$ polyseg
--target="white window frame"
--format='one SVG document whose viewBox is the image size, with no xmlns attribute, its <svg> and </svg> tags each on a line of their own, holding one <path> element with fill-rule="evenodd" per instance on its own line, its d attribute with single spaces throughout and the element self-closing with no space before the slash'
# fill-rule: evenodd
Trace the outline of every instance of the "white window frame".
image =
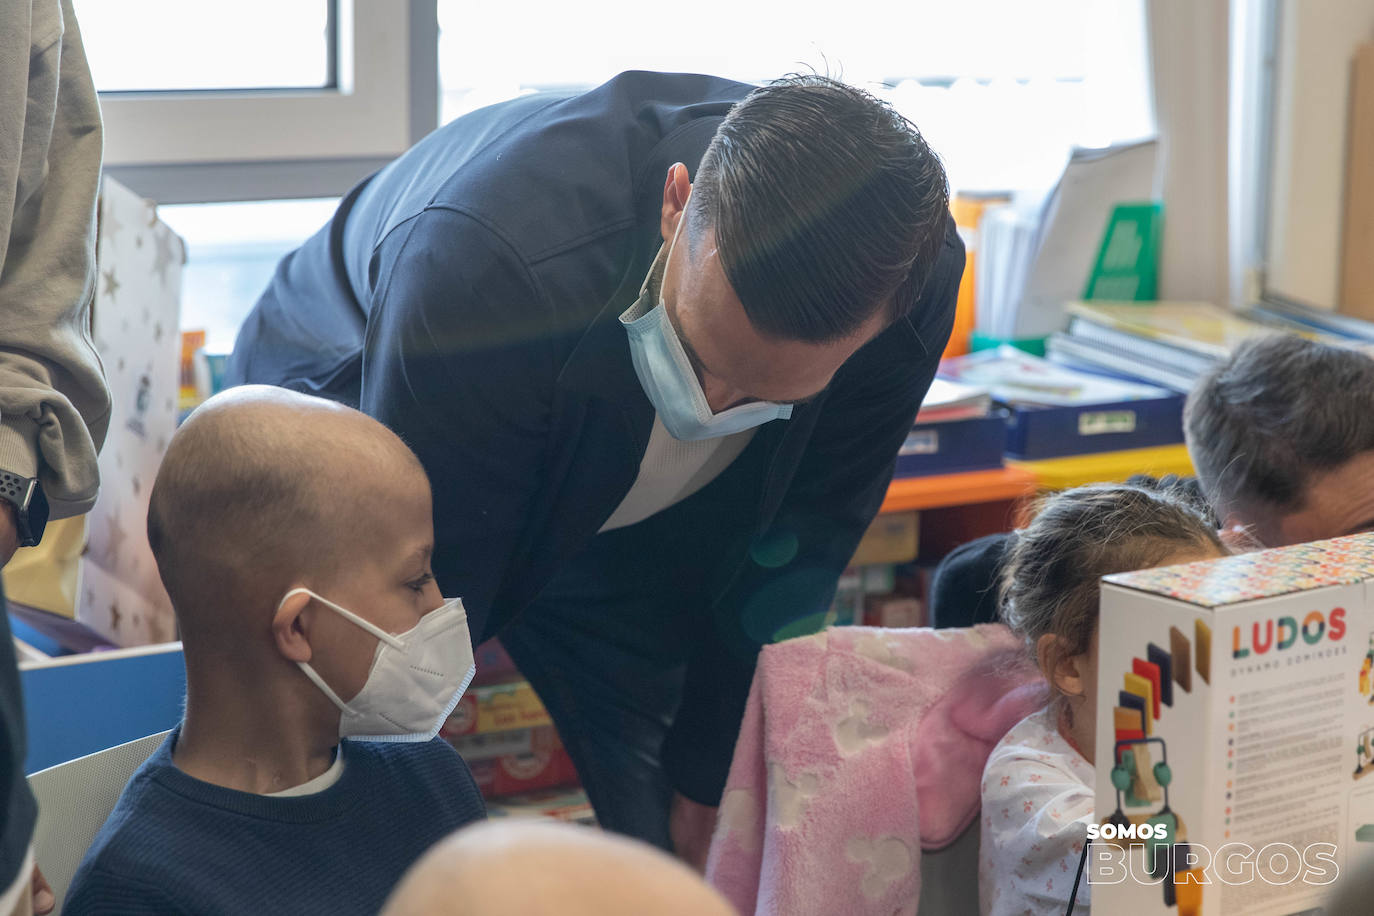
<svg viewBox="0 0 1374 916">
<path fill-rule="evenodd" d="M 106 93 L 100 96 L 105 126 L 105 169 L 150 199 L 165 203 L 337 196 L 438 126 L 437 0 L 337 0 L 337 87 L 322 89 Z"/>
</svg>

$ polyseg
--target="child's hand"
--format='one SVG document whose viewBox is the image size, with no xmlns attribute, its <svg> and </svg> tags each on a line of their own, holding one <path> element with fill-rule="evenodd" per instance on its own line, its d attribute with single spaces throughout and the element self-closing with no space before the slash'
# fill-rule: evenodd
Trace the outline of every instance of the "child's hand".
<svg viewBox="0 0 1374 916">
<path fill-rule="evenodd" d="M 37 916 L 44 916 L 53 912 L 55 908 L 55 896 L 50 886 L 36 864 L 33 871 L 31 884 L 32 904 L 33 913 Z"/>
</svg>

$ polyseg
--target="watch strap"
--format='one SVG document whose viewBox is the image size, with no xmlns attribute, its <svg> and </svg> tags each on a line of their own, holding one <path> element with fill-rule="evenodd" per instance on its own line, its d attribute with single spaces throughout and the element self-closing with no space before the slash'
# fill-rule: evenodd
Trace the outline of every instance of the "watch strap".
<svg viewBox="0 0 1374 916">
<path fill-rule="evenodd" d="M 35 536 L 30 520 L 30 508 L 35 491 L 39 485 L 36 478 L 30 478 L 0 469 L 0 498 L 16 506 L 16 522 L 21 546 L 35 546 L 41 536 L 41 531 Z"/>
</svg>

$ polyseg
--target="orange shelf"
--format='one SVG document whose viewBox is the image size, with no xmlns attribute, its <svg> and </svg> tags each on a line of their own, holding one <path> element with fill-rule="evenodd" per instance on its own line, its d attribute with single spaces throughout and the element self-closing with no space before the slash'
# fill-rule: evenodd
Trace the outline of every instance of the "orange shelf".
<svg viewBox="0 0 1374 916">
<path fill-rule="evenodd" d="M 933 476 L 895 479 L 890 486 L 880 512 L 918 511 L 1015 499 L 1032 494 L 1036 490 L 1037 478 L 1035 474 L 1019 468 L 1006 467 L 1001 469 L 967 472 Z"/>
</svg>

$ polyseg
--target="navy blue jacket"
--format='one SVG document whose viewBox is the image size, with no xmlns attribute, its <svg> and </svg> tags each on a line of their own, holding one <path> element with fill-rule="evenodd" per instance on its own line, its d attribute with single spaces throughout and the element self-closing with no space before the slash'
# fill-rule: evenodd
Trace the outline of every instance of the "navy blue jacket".
<svg viewBox="0 0 1374 916">
<path fill-rule="evenodd" d="M 433 482 L 437 544 L 435 571 L 444 592 L 463 596 L 477 640 L 494 634 L 532 601 L 566 561 L 588 543 L 632 487 L 655 414 L 637 380 L 619 315 L 635 298 L 659 245 L 662 186 L 669 166 L 682 161 L 693 173 L 725 113 L 753 87 L 707 76 L 629 72 L 581 95 L 533 95 L 474 112 L 438 130 L 346 198 L 331 223 L 284 262 L 241 332 L 230 366 L 230 381 L 279 384 L 356 403 L 402 435 L 419 456 Z M 658 555 L 646 544 L 646 560 L 664 567 L 665 602 L 678 570 L 698 576 L 709 616 L 692 651 L 685 696 L 664 750 L 664 763 L 678 790 L 699 801 L 715 803 L 723 785 L 758 649 L 787 623 L 822 614 L 859 539 L 882 501 L 894 462 L 948 338 L 964 256 L 951 219 L 942 253 L 918 306 L 845 363 L 824 395 L 796 408 L 790 420 L 761 427 L 724 482 L 698 494 L 720 508 L 702 515 L 701 555 Z"/>
</svg>

